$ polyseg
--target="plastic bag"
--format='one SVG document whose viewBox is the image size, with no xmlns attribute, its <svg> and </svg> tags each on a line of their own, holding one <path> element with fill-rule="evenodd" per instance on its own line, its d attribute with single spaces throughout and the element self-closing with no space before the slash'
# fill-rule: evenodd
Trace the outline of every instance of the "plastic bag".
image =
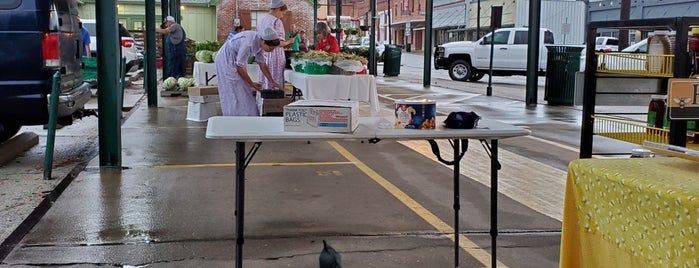
<svg viewBox="0 0 699 268">
<path fill-rule="evenodd" d="M 337 61 L 333 64 L 337 67 L 343 70 L 343 71 L 354 72 L 356 73 L 364 70 L 364 67 L 360 61 L 352 60 L 340 60 L 342 61 Z"/>
</svg>

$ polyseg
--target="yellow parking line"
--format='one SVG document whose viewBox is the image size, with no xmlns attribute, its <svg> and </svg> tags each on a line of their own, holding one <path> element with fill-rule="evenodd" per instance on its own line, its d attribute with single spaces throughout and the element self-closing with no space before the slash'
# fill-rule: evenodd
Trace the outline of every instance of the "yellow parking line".
<svg viewBox="0 0 699 268">
<path fill-rule="evenodd" d="M 333 141 L 327 142 L 342 155 L 357 166 L 362 171 L 396 198 L 440 232 L 445 233 L 454 233 L 454 229 L 448 224 L 440 219 L 401 190 L 358 159 L 338 143 Z M 486 266 L 490 265 L 491 261 L 491 255 L 486 251 L 482 249 L 473 242 L 464 236 L 460 235 L 459 241 L 459 246 L 469 254 Z M 497 260 L 497 267 L 507 267 L 502 263 Z M 453 242 L 455 240 L 453 234 L 448 236 Z"/>
<path fill-rule="evenodd" d="M 251 163 L 248 165 L 255 166 L 301 166 L 324 165 L 351 165 L 355 163 L 351 162 L 267 162 L 265 163 Z M 149 166 L 152 168 L 190 168 L 213 167 L 232 167 L 236 165 L 232 163 L 224 163 L 222 164 L 194 164 L 172 165 L 159 165 Z"/>
</svg>

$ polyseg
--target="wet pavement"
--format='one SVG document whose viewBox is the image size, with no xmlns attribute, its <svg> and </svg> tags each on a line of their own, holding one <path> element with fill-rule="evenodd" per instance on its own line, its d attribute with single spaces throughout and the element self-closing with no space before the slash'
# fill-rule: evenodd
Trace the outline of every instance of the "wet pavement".
<svg viewBox="0 0 699 268">
<path fill-rule="evenodd" d="M 161 98 L 157 108 L 150 108 L 143 102 L 132 111 L 122 127 L 123 169 L 100 168 L 98 158 L 93 159 L 69 184 L 47 212 L 0 263 L 13 267 L 55 265 L 70 267 L 116 266 L 169 267 L 231 267 L 234 263 L 234 145 L 231 141 L 205 139 L 206 123 L 186 121 L 187 97 Z M 365 143 L 355 142 L 265 142 L 247 168 L 244 267 L 317 267 L 323 239 L 341 253 L 344 267 L 454 267 L 452 199 L 452 169 L 436 162 L 425 141 Z M 580 117 L 580 107 L 559 107 L 542 104 L 529 108 L 515 95 L 522 95 L 523 86 L 506 80 L 494 85 L 494 97 L 483 96 L 483 83 L 467 83 L 435 79 L 436 84 L 426 89 L 412 81 L 416 76 L 407 62 L 401 70 L 407 72 L 397 77 L 377 77 L 377 86 L 384 107 L 380 115 L 391 117 L 394 99 L 428 98 L 437 100 L 439 113 L 464 110 L 477 112 L 481 116 L 529 128 L 533 136 L 500 140 L 500 158 L 503 168 L 499 174 L 499 230 L 497 254 L 500 267 L 557 267 L 566 164 L 577 157 Z M 490 263 L 489 157 L 477 141 L 471 141 L 461 172 L 460 267 L 488 267 Z"/>
</svg>

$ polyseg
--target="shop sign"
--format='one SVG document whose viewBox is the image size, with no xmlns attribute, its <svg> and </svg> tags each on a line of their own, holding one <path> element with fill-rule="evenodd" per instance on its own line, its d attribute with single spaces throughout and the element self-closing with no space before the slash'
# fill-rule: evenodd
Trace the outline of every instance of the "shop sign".
<svg viewBox="0 0 699 268">
<path fill-rule="evenodd" d="M 692 79 L 675 78 L 669 79 L 668 86 L 668 98 L 667 103 L 669 110 L 669 118 L 676 120 L 692 120 L 699 119 L 699 79 Z"/>
</svg>

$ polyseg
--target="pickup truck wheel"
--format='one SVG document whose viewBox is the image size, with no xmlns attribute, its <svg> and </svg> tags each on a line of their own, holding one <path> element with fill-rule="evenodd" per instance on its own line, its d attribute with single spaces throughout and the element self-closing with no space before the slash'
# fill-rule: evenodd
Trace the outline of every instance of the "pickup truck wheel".
<svg viewBox="0 0 699 268">
<path fill-rule="evenodd" d="M 484 77 L 484 73 L 480 72 L 474 72 L 468 79 L 468 81 L 473 82 L 474 82 L 478 81 Z"/>
<path fill-rule="evenodd" d="M 469 63 L 467 61 L 463 60 L 456 60 L 450 65 L 449 70 L 449 75 L 452 80 L 461 81 L 467 81 L 468 79 L 471 75 L 471 67 Z"/>
<path fill-rule="evenodd" d="M 0 143 L 4 142 L 12 137 L 20 130 L 21 126 L 21 125 L 17 124 L 7 123 L 0 122 Z"/>
</svg>

